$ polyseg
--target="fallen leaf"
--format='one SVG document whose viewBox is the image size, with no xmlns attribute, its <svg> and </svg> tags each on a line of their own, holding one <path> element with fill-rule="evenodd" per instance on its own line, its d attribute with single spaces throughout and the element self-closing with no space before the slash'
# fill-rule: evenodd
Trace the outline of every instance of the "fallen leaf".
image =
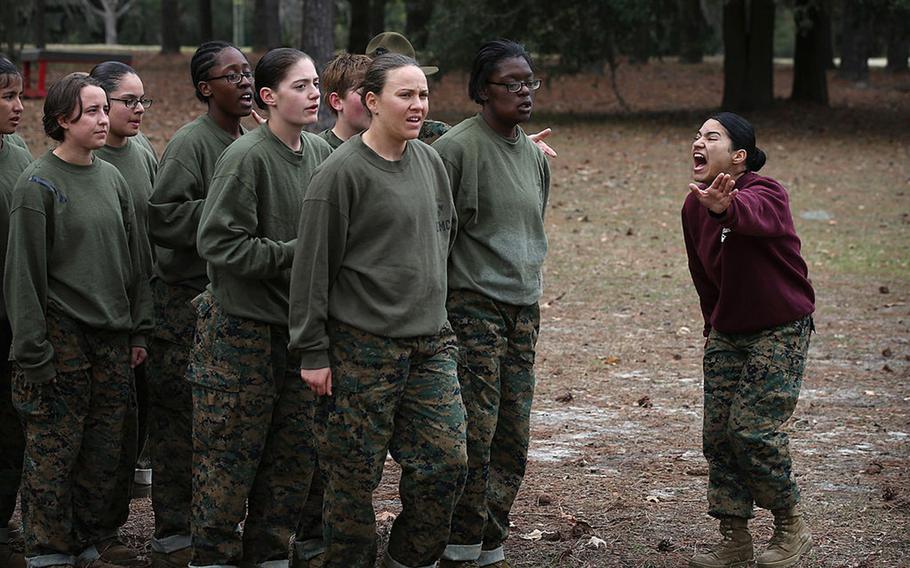
<svg viewBox="0 0 910 568">
<path fill-rule="evenodd" d="M 567 391 L 567 392 L 563 394 L 556 397 L 555 401 L 563 403 L 567 403 L 573 401 L 574 397 L 572 393 Z"/>
<path fill-rule="evenodd" d="M 889 286 L 880 286 L 879 289 L 878 289 L 881 294 L 888 294 L 890 291 L 888 287 Z"/>
<path fill-rule="evenodd" d="M 543 539 L 543 533 L 540 529 L 535 529 L 529 533 L 518 536 L 524 540 L 537 541 Z"/>
<path fill-rule="evenodd" d="M 396 519 L 397 515 L 389 511 L 381 511 L 376 517 L 377 521 L 382 522 L 390 522 Z"/>
<path fill-rule="evenodd" d="M 640 407 L 645 408 L 649 408 L 653 407 L 653 403 L 648 395 L 645 395 L 638 400 L 636 404 Z"/>
<path fill-rule="evenodd" d="M 885 348 L 882 352 L 882 356 L 888 358 L 892 357 L 893 353 L 891 349 L 889 348 Z"/>
<path fill-rule="evenodd" d="M 602 539 L 595 536 L 592 536 L 585 546 L 590 549 L 598 549 L 602 547 L 606 548 L 606 542 Z"/>
</svg>

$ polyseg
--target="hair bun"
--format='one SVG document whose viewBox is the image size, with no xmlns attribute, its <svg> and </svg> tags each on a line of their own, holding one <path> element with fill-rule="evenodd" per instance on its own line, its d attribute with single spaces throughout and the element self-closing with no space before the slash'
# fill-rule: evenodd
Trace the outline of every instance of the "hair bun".
<svg viewBox="0 0 910 568">
<path fill-rule="evenodd" d="M 751 171 L 759 171 L 765 164 L 767 157 L 763 150 L 757 147 L 755 147 L 753 152 L 748 152 L 747 163 L 747 168 Z"/>
</svg>

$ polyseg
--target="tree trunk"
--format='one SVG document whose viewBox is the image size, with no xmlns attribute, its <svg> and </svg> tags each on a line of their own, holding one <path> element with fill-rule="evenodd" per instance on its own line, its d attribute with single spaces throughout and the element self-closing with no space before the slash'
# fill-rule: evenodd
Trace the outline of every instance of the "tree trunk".
<svg viewBox="0 0 910 568">
<path fill-rule="evenodd" d="M 724 81 L 723 108 L 746 111 L 765 108 L 773 103 L 773 38 L 775 5 L 772 0 L 731 0 L 724 4 L 723 13 L 724 68 Z"/>
<path fill-rule="evenodd" d="M 351 18 L 347 52 L 355 54 L 363 54 L 370 39 L 370 0 L 350 0 Z"/>
<path fill-rule="evenodd" d="M 794 16 L 796 33 L 791 100 L 796 101 L 813 103 L 828 106 L 827 78 L 826 74 L 825 29 L 823 22 L 829 9 L 828 3 L 824 0 L 796 0 L 794 7 Z"/>
<path fill-rule="evenodd" d="M 302 50 L 314 59 L 317 68 L 321 73 L 327 62 L 334 56 L 334 0 L 303 0 Z M 317 123 L 311 128 L 306 129 L 316 132 L 320 132 L 333 125 L 333 117 L 328 105 L 321 101 Z"/>
<path fill-rule="evenodd" d="M 864 82 L 868 80 L 869 69 L 868 62 L 872 40 L 873 28 L 872 23 L 873 11 L 853 0 L 842 0 L 842 25 L 840 50 L 841 54 L 841 63 L 838 75 L 845 79 L 856 82 Z"/>
<path fill-rule="evenodd" d="M 115 45 L 118 43 L 117 22 L 116 6 L 112 7 L 107 3 L 103 1 L 103 16 L 102 16 L 105 32 L 105 45 Z"/>
<path fill-rule="evenodd" d="M 213 29 L 212 0 L 198 0 L 199 42 L 202 43 L 212 40 L 214 36 Z"/>
<path fill-rule="evenodd" d="M 823 0 L 826 4 L 827 10 L 823 11 L 821 18 L 821 22 L 823 39 L 823 58 L 825 62 L 825 70 L 836 70 L 834 59 L 835 54 L 834 49 L 832 18 L 833 7 L 832 0 Z"/>
<path fill-rule="evenodd" d="M 35 28 L 35 46 L 40 49 L 46 47 L 45 22 L 45 0 L 35 0 L 35 19 L 34 24 Z"/>
<path fill-rule="evenodd" d="M 681 63 L 696 64 L 702 62 L 704 53 L 704 35 L 708 32 L 707 24 L 701 8 L 701 0 L 677 0 L 678 19 L 680 26 L 680 59 Z"/>
<path fill-rule="evenodd" d="M 13 62 L 18 60 L 16 45 L 18 26 L 18 8 L 16 4 L 13 0 L 3 0 L 2 4 L 2 10 L 0 10 L 0 17 L 2 17 L 3 38 L 0 44 L 7 44 L 6 54 Z"/>
<path fill-rule="evenodd" d="M 405 5 L 406 15 L 405 34 L 417 51 L 421 51 L 426 49 L 429 37 L 429 27 L 432 16 L 434 5 L 434 0 L 406 0 Z"/>
<path fill-rule="evenodd" d="M 899 8 L 894 8 L 888 23 L 887 50 L 887 59 L 886 70 L 893 72 L 904 72 L 908 71 L 908 58 L 910 58 L 910 25 L 907 24 L 910 19 L 910 10 L 902 10 Z"/>
<path fill-rule="evenodd" d="M 369 22 L 370 30 L 370 36 L 372 37 L 385 31 L 385 10 L 386 0 L 370 0 Z"/>
<path fill-rule="evenodd" d="M 253 46 L 255 51 L 264 51 L 281 45 L 281 27 L 279 11 L 279 0 L 256 0 L 254 7 L 254 19 L 255 25 Z"/>
<path fill-rule="evenodd" d="M 179 53 L 180 48 L 179 21 L 179 0 L 161 0 L 161 53 L 166 54 Z"/>
</svg>

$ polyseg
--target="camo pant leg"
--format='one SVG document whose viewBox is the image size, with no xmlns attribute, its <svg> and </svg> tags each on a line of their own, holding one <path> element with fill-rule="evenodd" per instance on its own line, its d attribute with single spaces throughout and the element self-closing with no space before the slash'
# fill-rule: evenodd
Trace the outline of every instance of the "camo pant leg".
<svg viewBox="0 0 910 568">
<path fill-rule="evenodd" d="M 37 567 L 56 564 L 73 564 L 75 554 L 109 536 L 102 525 L 115 489 L 117 466 L 121 453 L 124 420 L 130 403 L 129 344 L 128 334 L 85 329 L 69 318 L 49 310 L 47 316 L 48 338 L 54 349 L 55 378 L 45 383 L 30 383 L 19 369 L 13 378 L 13 401 L 24 423 L 26 439 L 22 489 L 22 508 L 26 550 L 30 565 Z"/>
<path fill-rule="evenodd" d="M 111 501 L 109 503 L 102 525 L 111 536 L 116 536 L 120 527 L 125 524 L 129 517 L 136 460 L 138 456 L 138 411 L 135 380 L 134 376 L 131 372 L 130 391 L 130 401 L 123 427 L 123 433 L 121 451 L 116 476 L 116 483 Z"/>
<path fill-rule="evenodd" d="M 433 566 L 442 555 L 449 537 L 452 515 L 463 488 L 467 472 L 467 452 L 465 411 L 457 378 L 457 339 L 448 323 L 438 335 L 416 338 L 410 357 L 407 383 L 399 403 L 389 452 L 402 468 L 399 490 L 403 511 L 394 521 L 389 539 L 386 562 L 395 568 Z"/>
<path fill-rule="evenodd" d="M 312 470 L 312 460 L 309 446 L 312 400 L 304 384 L 287 367 L 287 331 L 272 338 L 272 325 L 227 315 L 210 294 L 204 293 L 195 300 L 198 316 L 197 331 L 188 378 L 193 385 L 193 502 L 192 533 L 194 566 L 233 565 L 287 558 L 289 541 L 297 522 Z M 245 536 L 240 535 L 238 525 L 246 519 Z"/>
<path fill-rule="evenodd" d="M 498 422 L 501 394 L 500 372 L 502 359 L 508 346 L 507 322 L 493 300 L 472 292 L 456 290 L 450 292 L 447 302 L 448 317 L 458 339 L 458 378 L 466 411 L 468 471 L 465 486 L 454 513 L 450 538 L 443 557 L 450 560 L 463 561 L 477 560 L 481 552 L 487 515 L 487 494 L 491 447 Z"/>
<path fill-rule="evenodd" d="M 792 475 L 787 434 L 779 429 L 793 413 L 798 399 L 812 327 L 812 317 L 806 318 L 754 334 L 726 334 L 711 330 L 705 350 L 705 411 L 703 440 L 704 452 L 709 464 L 709 513 L 714 517 L 733 516 L 749 518 L 753 515 L 753 503 L 768 509 L 790 508 L 799 501 L 799 490 Z"/>
<path fill-rule="evenodd" d="M 315 449 L 312 443 L 313 435 L 312 426 L 315 395 L 301 379 L 295 360 L 288 351 L 289 333 L 285 330 L 271 325 L 272 367 L 277 396 L 261 461 L 250 493 L 243 540 L 244 561 L 250 565 L 276 560 L 288 560 L 288 542 L 294 534 L 315 468 Z M 320 493 L 317 505 L 320 533 L 322 499 Z"/>
<path fill-rule="evenodd" d="M 170 553 L 190 546 L 190 513 L 192 498 L 192 387 L 186 380 L 186 370 L 196 322 L 195 312 L 190 302 L 199 292 L 187 287 L 171 286 L 157 279 L 152 282 L 156 319 L 155 335 L 151 339 L 146 368 L 149 412 L 148 451 L 152 466 L 152 505 L 155 517 L 155 527 L 152 549 L 157 552 Z"/>
<path fill-rule="evenodd" d="M 478 563 L 482 566 L 505 559 L 502 544 L 509 535 L 509 514 L 522 482 L 526 471 L 530 431 L 530 417 L 536 381 L 534 371 L 535 358 L 540 318 L 539 307 L 537 303 L 527 306 L 512 306 L 497 304 L 506 318 L 508 346 L 500 364 L 500 399 L 498 419 L 490 448 L 489 480 L 487 488 L 486 501 L 488 511 L 483 541 L 483 551 Z"/>
<path fill-rule="evenodd" d="M 0 529 L 5 529 L 14 511 L 20 483 L 25 442 L 22 426 L 12 402 L 11 365 L 8 358 L 12 335 L 8 321 L 4 317 L 0 322 L 0 430 L 2 434 L 0 438 Z"/>
<path fill-rule="evenodd" d="M 324 488 L 323 476 L 317 459 L 314 455 L 314 469 L 307 498 L 302 510 L 295 534 L 295 539 L 293 545 L 293 558 L 307 561 L 325 552 L 323 537 L 323 520 Z"/>
<path fill-rule="evenodd" d="M 393 526 L 387 563 L 393 566 L 432 566 L 443 550 L 449 532 L 452 510 L 465 476 L 464 412 L 455 375 L 454 337 L 449 329 L 432 338 L 396 339 L 376 336 L 338 322 L 328 323 L 333 381 L 333 395 L 319 398 L 314 426 L 326 484 L 324 512 L 326 557 L 324 566 L 336 568 L 372 568 L 376 558 L 376 535 L 372 495 L 380 481 L 388 450 L 402 466 L 400 493 L 404 509 Z"/>
</svg>

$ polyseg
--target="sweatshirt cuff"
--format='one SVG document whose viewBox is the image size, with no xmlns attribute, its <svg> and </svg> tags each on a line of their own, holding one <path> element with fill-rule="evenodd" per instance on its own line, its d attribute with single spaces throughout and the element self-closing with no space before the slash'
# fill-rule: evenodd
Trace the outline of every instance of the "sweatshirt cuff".
<svg viewBox="0 0 910 568">
<path fill-rule="evenodd" d="M 131 335 L 130 340 L 130 347 L 138 347 L 148 350 L 146 336 L 144 335 Z"/>
<path fill-rule="evenodd" d="M 308 370 L 313 369 L 322 369 L 330 366 L 329 361 L 328 350 L 315 350 L 311 351 L 303 351 L 301 354 L 300 368 Z"/>
<path fill-rule="evenodd" d="M 51 381 L 56 375 L 56 369 L 52 359 L 44 364 L 36 367 L 26 368 L 22 368 L 23 373 L 27 382 L 36 384 L 47 383 Z"/>
</svg>

